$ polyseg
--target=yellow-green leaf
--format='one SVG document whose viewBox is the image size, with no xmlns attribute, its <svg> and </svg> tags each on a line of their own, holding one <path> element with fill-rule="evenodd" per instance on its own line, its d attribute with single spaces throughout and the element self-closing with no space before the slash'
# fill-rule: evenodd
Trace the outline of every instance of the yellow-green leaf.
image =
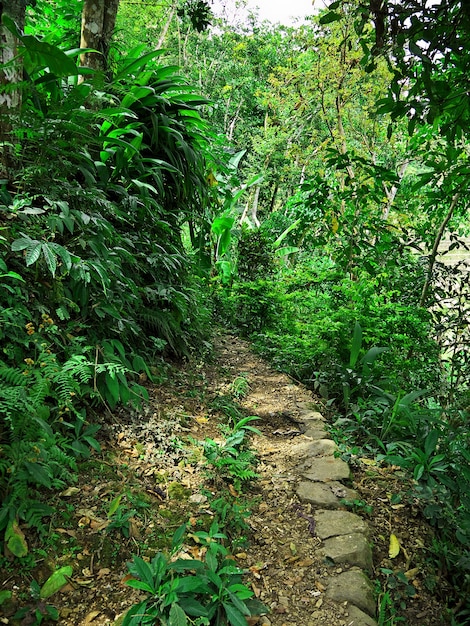
<svg viewBox="0 0 470 626">
<path fill-rule="evenodd" d="M 108 518 L 112 517 L 116 512 L 120 505 L 121 500 L 122 498 L 122 494 L 112 500 L 111 505 L 110 503 L 109 509 L 107 514 Z"/>
<path fill-rule="evenodd" d="M 399 554 L 400 550 L 400 544 L 398 538 L 393 534 L 390 535 L 389 552 L 389 558 L 393 559 L 394 558 Z"/>
<path fill-rule="evenodd" d="M 5 534 L 5 539 L 6 545 L 9 551 L 15 556 L 19 558 L 26 556 L 28 553 L 28 546 L 24 535 L 19 526 L 17 520 L 9 521 Z"/>
<path fill-rule="evenodd" d="M 40 593 L 40 597 L 43 599 L 49 598 L 51 596 L 61 589 L 68 582 L 68 578 L 72 576 L 73 571 L 71 566 L 64 566 L 59 569 L 52 574 L 46 581 L 41 588 Z"/>
</svg>

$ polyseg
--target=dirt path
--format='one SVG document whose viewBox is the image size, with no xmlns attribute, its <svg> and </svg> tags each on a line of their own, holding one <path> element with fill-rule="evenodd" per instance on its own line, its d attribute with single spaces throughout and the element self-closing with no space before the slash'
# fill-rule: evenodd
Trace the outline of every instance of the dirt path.
<svg viewBox="0 0 470 626">
<path fill-rule="evenodd" d="M 312 521 L 315 510 L 309 502 L 300 502 L 297 492 L 300 475 L 298 469 L 298 444 L 307 439 L 298 424 L 306 405 L 316 402 L 309 391 L 276 372 L 251 352 L 248 343 L 233 337 L 218 338 L 213 362 L 176 369 L 162 385 L 151 388 L 151 405 L 142 411 L 123 411 L 103 419 L 101 434 L 103 451 L 83 465 L 78 485 L 51 502 L 56 509 L 46 543 L 38 537 L 35 552 L 34 533 L 25 529 L 36 566 L 33 570 L 6 563 L 1 572 L 2 590 L 13 590 L 13 601 L 1 606 L 1 624 L 34 624 L 11 619 L 16 609 L 27 606 L 38 608 L 26 591 L 32 577 L 41 584 L 55 568 L 68 564 L 74 568 L 69 585 L 47 601 L 59 611 L 58 623 L 65 626 L 112 625 L 140 596 L 125 584 L 126 564 L 136 553 L 148 558 L 168 546 L 168 538 L 179 525 L 189 519 L 196 529 L 214 515 L 211 502 L 219 496 L 220 484 L 208 479 L 198 440 L 220 437 L 221 407 L 227 398 L 236 399 L 246 413 L 261 418 L 254 425 L 262 432 L 251 441 L 259 458 L 259 480 L 236 502 L 249 508 L 246 531 L 233 534 L 237 564 L 248 571 L 247 583 L 271 612 L 252 623 L 268 626 L 367 626 L 376 622 L 353 620 L 347 604 L 335 602 L 325 592 L 332 577 L 350 569 L 348 564 L 337 565 L 326 558 Z M 409 625 L 432 626 L 443 624 L 437 599 L 425 590 L 424 544 L 432 538 L 413 507 L 390 507 L 390 494 L 396 486 L 393 472 L 378 468 L 358 469 L 349 486 L 359 489 L 367 504 L 376 507 L 370 520 L 376 574 L 380 567 L 404 567 L 415 572 L 409 583 L 417 593 L 414 599 L 404 602 Z M 388 558 L 388 538 L 392 531 L 400 537 L 407 552 L 393 563 Z M 242 523 L 236 517 L 231 520 L 233 527 Z"/>
</svg>

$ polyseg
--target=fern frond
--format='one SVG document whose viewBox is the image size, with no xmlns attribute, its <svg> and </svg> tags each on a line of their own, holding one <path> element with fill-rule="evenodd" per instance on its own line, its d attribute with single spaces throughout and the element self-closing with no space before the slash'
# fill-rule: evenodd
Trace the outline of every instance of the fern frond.
<svg viewBox="0 0 470 626">
<path fill-rule="evenodd" d="M 77 381 L 81 384 L 88 384 L 93 376 L 93 366 L 84 355 L 76 354 L 71 357 L 63 364 L 61 372 L 65 375 L 66 374 Z"/>
<path fill-rule="evenodd" d="M 26 386 L 27 382 L 26 377 L 23 370 L 16 368 L 9 367 L 3 364 L 0 364 L 0 379 L 7 383 L 8 385 L 20 387 L 22 386 Z"/>
</svg>

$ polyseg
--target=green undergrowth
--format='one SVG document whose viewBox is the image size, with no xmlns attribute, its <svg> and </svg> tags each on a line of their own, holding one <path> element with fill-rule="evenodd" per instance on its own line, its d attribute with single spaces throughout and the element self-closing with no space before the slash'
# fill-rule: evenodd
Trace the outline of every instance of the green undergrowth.
<svg viewBox="0 0 470 626">
<path fill-rule="evenodd" d="M 98 441 L 100 434 L 88 444 L 88 454 L 76 458 L 74 470 L 79 479 L 74 483 L 51 486 L 48 511 L 44 511 L 36 527 L 22 523 L 13 526 L 11 547 L 23 553 L 17 555 L 11 549 L 0 561 L 1 571 L 22 591 L 0 596 L 0 605 L 11 612 L 13 625 L 28 616 L 31 624 L 57 618 L 61 602 L 55 602 L 55 593 L 69 581 L 87 585 L 87 579 L 80 574 L 91 564 L 95 572 L 123 571 L 129 562 L 128 584 L 145 592 L 148 598 L 128 611 L 122 624 L 154 623 L 158 619 L 168 624 L 247 625 L 246 617 L 268 611 L 253 598 L 253 593 L 244 583 L 244 572 L 236 563 L 232 555 L 249 545 L 250 531 L 248 520 L 256 498 L 252 485 L 256 479 L 256 456 L 249 446 L 249 435 L 258 432 L 253 424 L 257 418 L 245 415 L 237 403 L 240 387 L 238 378 L 231 387 L 231 394 L 208 400 L 207 409 L 219 423 L 216 435 L 199 440 L 186 436 L 183 430 L 173 432 L 166 427 L 164 414 L 155 429 L 154 438 L 161 439 L 162 463 L 148 458 L 147 442 L 123 439 L 124 456 L 116 446 L 102 448 Z M 64 567 L 70 568 L 66 577 L 46 602 L 40 592 L 48 578 Z M 200 476 L 192 489 L 181 479 L 181 472 Z M 202 386 L 190 402 L 199 402 L 206 393 Z M 45 486 L 39 489 L 37 496 L 40 502 L 47 490 Z M 182 390 L 175 371 L 175 389 Z M 33 580 L 28 590 L 24 586 L 24 580 Z M 187 416 L 181 415 L 181 424 L 187 423 Z"/>
</svg>

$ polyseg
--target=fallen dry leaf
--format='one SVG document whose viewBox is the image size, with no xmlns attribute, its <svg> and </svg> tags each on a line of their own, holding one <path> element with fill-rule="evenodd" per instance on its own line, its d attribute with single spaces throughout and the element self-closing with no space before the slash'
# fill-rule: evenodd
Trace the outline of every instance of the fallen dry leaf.
<svg viewBox="0 0 470 626">
<path fill-rule="evenodd" d="M 98 532 L 104 529 L 110 524 L 110 520 L 104 520 L 96 518 L 91 520 L 90 521 L 89 525 L 92 531 L 94 532 Z"/>
<path fill-rule="evenodd" d="M 101 614 L 101 611 L 94 610 L 96 611 L 91 611 L 91 612 L 87 614 L 83 622 L 83 626 L 85 626 L 88 624 L 89 624 L 97 617 Z"/>
<path fill-rule="evenodd" d="M 69 487 L 69 488 L 61 492 L 59 495 L 63 497 L 70 497 L 77 494 L 81 492 L 80 488 L 74 487 Z"/>
<path fill-rule="evenodd" d="M 73 581 L 75 583 L 82 587 L 93 587 L 94 583 L 94 582 L 93 578 L 74 578 Z"/>
<path fill-rule="evenodd" d="M 65 534 L 70 536 L 72 537 L 76 537 L 76 533 L 75 531 L 61 528 L 56 528 L 55 531 L 61 534 Z"/>
</svg>

